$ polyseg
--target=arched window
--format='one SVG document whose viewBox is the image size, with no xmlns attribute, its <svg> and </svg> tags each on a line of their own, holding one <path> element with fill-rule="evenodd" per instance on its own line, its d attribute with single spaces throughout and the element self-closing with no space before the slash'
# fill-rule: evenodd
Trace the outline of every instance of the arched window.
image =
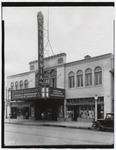
<svg viewBox="0 0 116 150">
<path fill-rule="evenodd" d="M 86 68 L 85 75 L 85 85 L 88 86 L 92 86 L 92 71 L 89 67 L 87 70 Z"/>
<path fill-rule="evenodd" d="M 20 89 L 23 89 L 23 81 L 21 79 L 20 84 Z"/>
<path fill-rule="evenodd" d="M 78 70 L 77 73 L 77 87 L 82 87 L 83 85 L 83 74 L 82 70 Z"/>
<path fill-rule="evenodd" d="M 101 85 L 102 83 L 102 71 L 101 67 L 96 67 L 94 71 L 95 77 L 95 85 Z"/>
<path fill-rule="evenodd" d="M 56 71 L 54 69 L 51 73 L 51 87 L 56 87 Z"/>
<path fill-rule="evenodd" d="M 16 81 L 15 84 L 15 89 L 18 90 L 18 81 Z"/>
<path fill-rule="evenodd" d="M 28 87 L 28 80 L 25 80 L 24 83 L 25 89 L 29 88 Z"/>
<path fill-rule="evenodd" d="M 75 79 L 74 72 L 70 72 L 69 75 L 69 88 L 74 88 L 75 86 Z"/>
<path fill-rule="evenodd" d="M 15 83 L 11 82 L 11 90 L 15 89 L 14 88 L 14 84 Z"/>
<path fill-rule="evenodd" d="M 49 83 L 49 73 L 46 71 L 44 74 L 44 81 L 45 83 Z"/>
</svg>

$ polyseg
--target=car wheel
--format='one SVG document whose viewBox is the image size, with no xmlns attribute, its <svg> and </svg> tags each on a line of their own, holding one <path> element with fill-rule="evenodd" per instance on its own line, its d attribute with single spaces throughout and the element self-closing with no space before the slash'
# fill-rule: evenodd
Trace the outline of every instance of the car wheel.
<svg viewBox="0 0 116 150">
<path fill-rule="evenodd" d="M 94 131 L 99 131 L 100 129 L 100 125 L 97 123 L 93 123 L 92 128 Z"/>
</svg>

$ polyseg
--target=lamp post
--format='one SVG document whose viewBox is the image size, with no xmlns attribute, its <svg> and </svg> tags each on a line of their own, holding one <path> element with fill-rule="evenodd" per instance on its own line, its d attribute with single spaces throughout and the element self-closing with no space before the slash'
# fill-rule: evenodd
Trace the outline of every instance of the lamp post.
<svg viewBox="0 0 116 150">
<path fill-rule="evenodd" d="M 97 93 L 94 98 L 95 100 L 95 121 L 97 121 L 97 102 L 98 98 Z"/>
</svg>

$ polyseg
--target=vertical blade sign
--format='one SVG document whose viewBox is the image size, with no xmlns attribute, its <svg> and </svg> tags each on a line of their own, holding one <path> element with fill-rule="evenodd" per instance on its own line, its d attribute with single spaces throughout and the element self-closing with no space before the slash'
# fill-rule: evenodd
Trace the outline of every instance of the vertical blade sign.
<svg viewBox="0 0 116 150">
<path fill-rule="evenodd" d="M 44 69 L 44 63 L 43 65 L 44 61 L 43 59 L 44 55 L 44 49 L 43 34 L 43 27 L 44 21 L 42 12 L 40 12 L 42 11 L 38 12 L 37 16 L 38 26 L 38 81 L 37 85 L 40 86 L 43 84 Z"/>
</svg>

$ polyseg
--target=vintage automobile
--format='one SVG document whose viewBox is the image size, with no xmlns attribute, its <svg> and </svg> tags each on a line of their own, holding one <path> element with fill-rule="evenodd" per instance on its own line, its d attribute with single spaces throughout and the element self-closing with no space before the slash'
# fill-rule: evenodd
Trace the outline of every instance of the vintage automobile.
<svg viewBox="0 0 116 150">
<path fill-rule="evenodd" d="M 92 129 L 96 131 L 103 130 L 109 130 L 114 131 L 114 113 L 107 113 L 105 119 L 98 119 L 98 120 L 93 122 L 92 127 Z"/>
</svg>

